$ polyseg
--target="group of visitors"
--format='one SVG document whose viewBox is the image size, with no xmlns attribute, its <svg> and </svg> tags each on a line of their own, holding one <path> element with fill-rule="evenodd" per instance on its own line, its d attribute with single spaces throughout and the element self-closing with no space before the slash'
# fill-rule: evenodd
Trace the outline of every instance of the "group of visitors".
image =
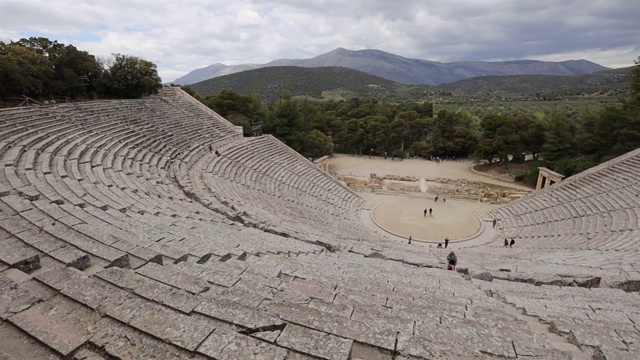
<svg viewBox="0 0 640 360">
<path fill-rule="evenodd" d="M 445 238 L 444 242 L 444 246 L 445 250 L 447 248 L 450 241 L 448 238 Z M 437 248 L 443 248 L 442 243 L 438 243 Z"/>
<path fill-rule="evenodd" d="M 452 270 L 455 271 L 455 268 L 457 264 L 457 257 L 453 251 L 448 254 L 447 258 L 448 270 Z M 450 240 L 447 238 L 445 238 L 444 243 L 444 248 L 447 248 L 449 244 Z M 409 236 L 408 240 L 408 244 L 412 244 L 412 236 Z M 443 248 L 443 247 L 442 243 L 438 243 L 437 248 Z"/>
<path fill-rule="evenodd" d="M 506 237 L 504 240 L 504 246 L 502 247 L 507 247 L 512 248 L 515 243 L 515 239 L 513 238 L 509 241 Z"/>
<path fill-rule="evenodd" d="M 429 215 L 429 217 L 433 217 L 433 208 L 430 208 L 426 209 L 426 207 L 423 211 L 423 216 L 426 217 L 427 217 L 427 212 Z M 439 198 L 439 195 L 436 195 L 434 199 L 434 202 L 438 202 Z M 445 202 L 446 202 L 446 198 L 442 198 L 442 201 Z"/>
</svg>

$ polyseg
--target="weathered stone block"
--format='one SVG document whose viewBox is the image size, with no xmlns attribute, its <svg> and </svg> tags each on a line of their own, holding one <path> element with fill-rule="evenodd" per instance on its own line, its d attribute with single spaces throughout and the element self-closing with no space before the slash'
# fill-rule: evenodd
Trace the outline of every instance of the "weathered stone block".
<svg viewBox="0 0 640 360">
<path fill-rule="evenodd" d="M 283 322 L 275 316 L 259 309 L 252 308 L 224 299 L 210 297 L 201 297 L 202 302 L 194 310 L 194 311 L 231 323 L 236 324 L 249 329 L 253 329 L 281 325 Z"/>
<path fill-rule="evenodd" d="M 66 356 L 90 339 L 100 326 L 100 316 L 95 312 L 61 296 L 58 296 L 48 301 L 38 304 L 9 318 L 9 321 L 47 345 Z"/>
<path fill-rule="evenodd" d="M 0 325 L 0 358 L 13 360 L 26 359 L 53 360 L 62 360 L 61 356 L 50 348 L 44 345 L 32 337 L 26 334 L 13 325 L 8 322 L 2 322 Z"/>
<path fill-rule="evenodd" d="M 393 356 L 390 352 L 380 349 L 354 342 L 352 346 L 350 359 L 355 360 L 394 360 Z"/>
<path fill-rule="evenodd" d="M 25 310 L 34 305 L 42 300 L 38 295 L 26 289 L 9 279 L 0 274 L 0 319 L 6 320 L 6 319 L 15 314 Z"/>
<path fill-rule="evenodd" d="M 121 359 L 149 359 L 161 357 L 168 360 L 180 360 L 188 358 L 195 360 L 204 360 L 203 356 L 191 354 L 193 353 L 178 348 L 118 322 L 114 320 L 106 320 L 104 324 L 90 340 L 92 344 L 98 347 L 111 357 Z"/>
<path fill-rule="evenodd" d="M 144 303 L 135 314 L 129 324 L 143 331 L 175 345 L 186 349 L 192 351 L 215 329 L 215 323 L 201 317 L 185 315 L 161 305 Z"/>
<path fill-rule="evenodd" d="M 343 338 L 303 327 L 292 324 L 288 324 L 280 335 L 277 340 L 277 344 L 283 347 L 289 348 L 300 352 L 320 357 L 324 359 L 333 360 L 347 360 L 349 357 L 353 340 Z"/>
<path fill-rule="evenodd" d="M 197 348 L 198 352 L 217 359 L 242 360 L 250 359 L 271 360 L 284 360 L 287 355 L 287 350 L 265 342 L 240 334 L 223 330 L 216 330 Z"/>
</svg>

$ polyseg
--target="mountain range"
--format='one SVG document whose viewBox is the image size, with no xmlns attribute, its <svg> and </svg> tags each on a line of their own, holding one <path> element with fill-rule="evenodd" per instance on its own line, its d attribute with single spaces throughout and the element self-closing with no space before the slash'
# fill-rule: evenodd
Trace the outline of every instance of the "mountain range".
<svg viewBox="0 0 640 360">
<path fill-rule="evenodd" d="M 533 60 L 521 60 L 500 62 L 462 61 L 446 63 L 417 59 L 407 58 L 379 50 L 372 49 L 353 51 L 342 48 L 338 48 L 327 53 L 308 59 L 283 59 L 275 60 L 265 64 L 251 64 L 229 65 L 218 63 L 192 71 L 186 75 L 173 81 L 174 84 L 186 85 L 221 76 L 260 68 L 282 66 L 311 67 L 327 67 L 331 66 L 344 67 L 360 71 L 402 84 L 432 85 L 433 86 L 470 78 L 485 76 L 525 75 L 580 75 L 609 69 L 608 68 L 586 60 L 571 60 L 559 62 L 552 62 Z"/>
<path fill-rule="evenodd" d="M 528 98 L 540 96 L 570 96 L 603 93 L 621 94 L 627 88 L 632 67 L 606 70 L 589 74 L 573 75 L 515 75 L 476 77 L 436 86 L 402 84 L 360 71 L 344 67 L 312 67 L 275 66 L 249 70 L 213 78 L 190 85 L 197 94 L 203 97 L 216 94 L 225 89 L 231 90 L 241 94 L 256 94 L 264 101 L 269 102 L 276 101 L 286 94 L 297 97 L 330 100 L 348 99 L 354 97 L 376 99 L 386 101 L 399 101 L 421 99 L 437 94 L 446 94 L 460 96 L 503 94 L 518 98 Z"/>
</svg>

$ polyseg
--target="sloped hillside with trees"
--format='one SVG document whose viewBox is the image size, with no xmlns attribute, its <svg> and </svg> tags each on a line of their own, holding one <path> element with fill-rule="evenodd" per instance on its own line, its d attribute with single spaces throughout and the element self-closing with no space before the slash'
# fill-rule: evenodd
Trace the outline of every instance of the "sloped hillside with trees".
<svg viewBox="0 0 640 360">
<path fill-rule="evenodd" d="M 421 98 L 429 87 L 423 86 L 401 84 L 356 70 L 343 67 L 322 67 L 310 68 L 290 66 L 277 66 L 261 68 L 213 78 L 190 85 L 200 96 L 207 96 L 215 94 L 225 89 L 229 89 L 242 94 L 257 93 L 263 101 L 268 102 L 276 101 L 285 94 L 321 99 L 350 98 L 354 97 L 392 101 L 396 101 L 404 98 Z"/>
</svg>

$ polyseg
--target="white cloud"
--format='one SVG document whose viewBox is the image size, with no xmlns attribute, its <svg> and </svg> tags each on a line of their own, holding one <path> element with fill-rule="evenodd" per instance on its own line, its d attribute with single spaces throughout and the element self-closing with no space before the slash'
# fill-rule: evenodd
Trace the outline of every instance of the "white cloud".
<svg viewBox="0 0 640 360">
<path fill-rule="evenodd" d="M 281 58 L 301 58 L 312 57 L 339 47 L 351 49 L 375 48 L 404 56 L 438 61 L 523 59 L 562 60 L 584 58 L 611 67 L 630 66 L 639 53 L 640 35 L 640 3 L 633 1 L 609 0 L 548 0 L 526 1 L 492 0 L 409 0 L 399 1 L 377 0 L 240 0 L 236 1 L 100 0 L 78 2 L 70 0 L 3 0 L 0 4 L 0 40 L 32 36 L 43 36 L 73 45 L 98 55 L 121 53 L 139 56 L 156 63 L 163 80 L 171 80 L 197 68 L 220 62 L 228 64 L 261 63 Z"/>
</svg>

